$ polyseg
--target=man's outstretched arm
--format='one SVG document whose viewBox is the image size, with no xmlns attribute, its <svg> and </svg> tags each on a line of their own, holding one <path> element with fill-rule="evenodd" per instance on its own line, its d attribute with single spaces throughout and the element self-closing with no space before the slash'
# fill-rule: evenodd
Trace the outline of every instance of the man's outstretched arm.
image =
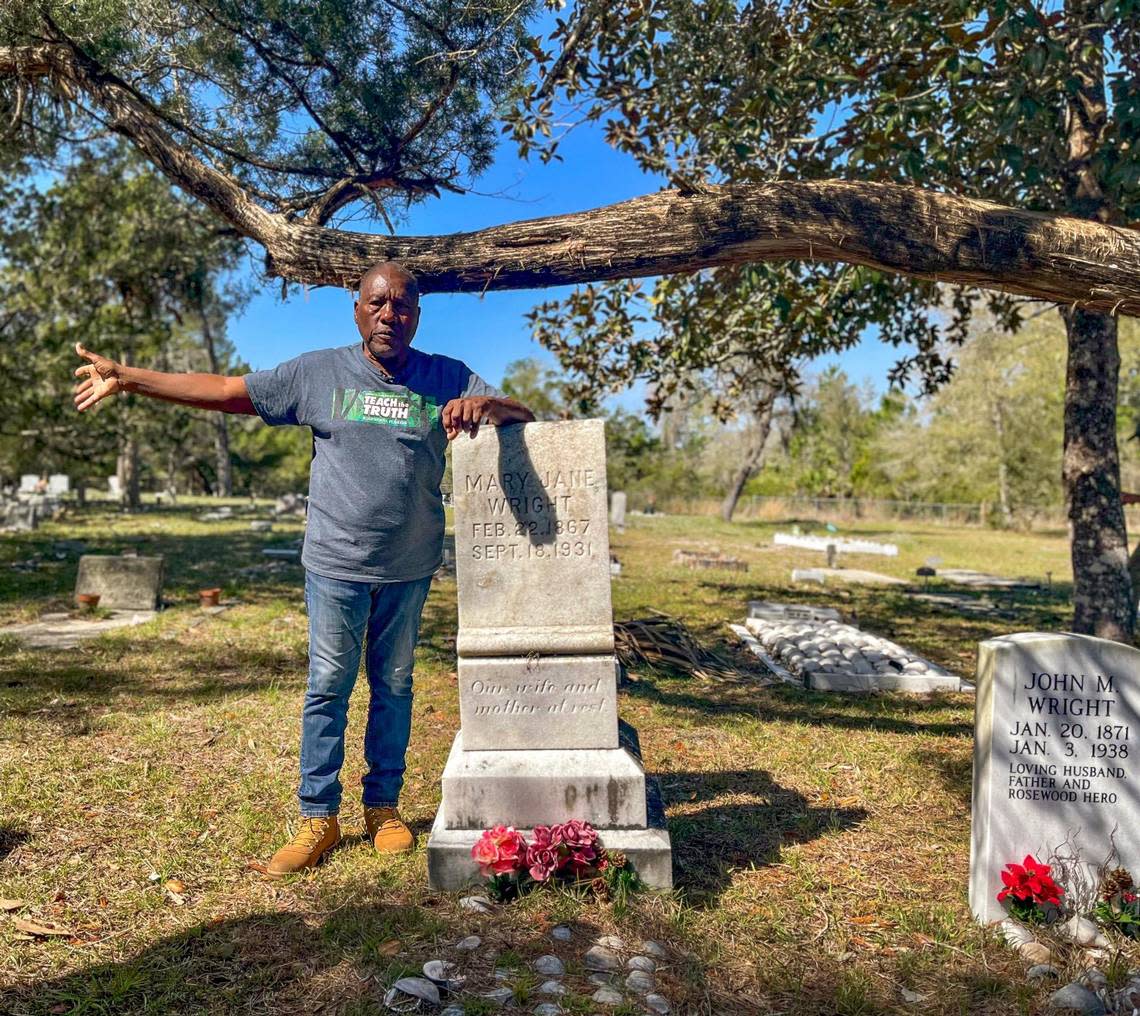
<svg viewBox="0 0 1140 1016">
<path fill-rule="evenodd" d="M 89 351 L 77 342 L 76 354 L 88 361 L 74 371 L 80 379 L 76 386 L 74 399 L 77 410 L 85 411 L 103 399 L 121 392 L 129 392 L 196 408 L 240 414 L 257 415 L 243 377 L 198 373 L 167 373 L 124 365 Z"/>
</svg>

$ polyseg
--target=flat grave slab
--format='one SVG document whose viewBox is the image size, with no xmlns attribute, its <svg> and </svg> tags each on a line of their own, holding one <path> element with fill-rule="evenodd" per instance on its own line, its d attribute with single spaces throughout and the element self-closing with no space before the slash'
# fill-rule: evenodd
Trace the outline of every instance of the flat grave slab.
<svg viewBox="0 0 1140 1016">
<path fill-rule="evenodd" d="M 749 617 L 772 621 L 795 620 L 818 621 L 842 621 L 841 613 L 836 609 L 803 604 L 788 604 L 757 600 L 748 602 Z"/>
<path fill-rule="evenodd" d="M 710 552 L 705 553 L 679 549 L 674 551 L 673 561 L 694 570 L 715 570 L 748 571 L 749 567 L 748 563 L 740 559 L 719 553 Z"/>
<path fill-rule="evenodd" d="M 10 636 L 19 640 L 25 647 L 33 649 L 63 650 L 75 648 L 82 643 L 109 631 L 139 625 L 154 619 L 157 615 L 156 611 L 150 610 L 132 611 L 113 611 L 109 617 L 97 619 L 77 618 L 65 613 L 44 615 L 38 621 L 0 627 L 0 636 Z"/>
<path fill-rule="evenodd" d="M 857 553 L 894 557 L 898 556 L 898 547 L 894 544 L 835 536 L 813 536 L 778 532 L 773 535 L 773 545 L 792 547 L 827 553 L 829 547 L 833 547 L 836 552 L 848 554 Z"/>
<path fill-rule="evenodd" d="M 1033 579 L 1023 578 L 1007 578 L 969 569 L 959 568 L 953 568 L 945 569 L 941 568 L 936 570 L 936 575 L 938 579 L 955 584 L 977 587 L 1009 588 L 1016 589 L 1035 589 L 1040 588 L 1041 583 Z"/>
</svg>

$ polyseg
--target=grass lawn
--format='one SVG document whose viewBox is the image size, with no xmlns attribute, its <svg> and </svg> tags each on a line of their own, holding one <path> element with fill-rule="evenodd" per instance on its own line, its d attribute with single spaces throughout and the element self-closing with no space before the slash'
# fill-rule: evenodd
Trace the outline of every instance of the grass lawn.
<svg viewBox="0 0 1140 1016">
<path fill-rule="evenodd" d="M 55 559 L 56 540 L 85 540 L 89 551 L 166 554 L 170 608 L 146 625 L 114 632 L 71 652 L 30 652 L 0 641 L 0 898 L 26 901 L 16 917 L 66 928 L 71 935 L 31 939 L 0 918 L 0 1013 L 377 1012 L 391 982 L 433 958 L 460 959 L 450 946 L 465 935 L 480 934 L 484 945 L 462 962 L 476 992 L 495 988 L 494 967 L 506 968 L 518 1011 L 531 1012 L 538 1000 L 529 960 L 552 951 L 567 960 L 567 1012 L 598 1012 L 580 962 L 584 944 L 603 933 L 658 939 L 673 953 L 657 978 L 675 1013 L 1016 1013 L 1042 1010 L 1051 987 L 1027 983 L 1022 962 L 969 918 L 966 902 L 973 705 L 969 696 L 856 698 L 698 681 L 685 674 L 638 672 L 620 694 L 620 713 L 639 729 L 647 768 L 661 779 L 675 852 L 676 892 L 641 894 L 626 913 L 567 891 L 539 892 L 490 915 L 474 915 L 426 885 L 424 852 L 388 860 L 351 841 L 309 875 L 272 883 L 246 866 L 269 855 L 291 828 L 306 647 L 299 566 L 272 564 L 259 550 L 299 537 L 298 522 L 253 534 L 246 518 L 203 524 L 192 506 L 121 516 L 93 507 L 31 534 L 0 536 L 0 623 L 68 606 L 76 555 Z M 639 516 L 612 544 L 625 569 L 613 586 L 617 620 L 667 611 L 711 645 L 727 646 L 725 622 L 743 618 L 750 597 L 837 604 L 865 627 L 911 646 L 960 673 L 971 674 L 977 640 L 1013 630 L 1064 627 L 1068 613 L 1068 555 L 1063 533 L 1013 534 L 906 524 L 856 524 L 845 531 L 899 542 L 899 558 L 850 558 L 850 565 L 907 576 L 928 557 L 1009 575 L 1054 573 L 1052 591 L 998 596 L 1009 617 L 963 619 L 887 588 L 789 589 L 790 568 L 820 563 L 821 554 L 770 548 L 772 524 Z M 439 802 L 439 777 L 459 719 L 454 663 L 455 583 L 443 578 L 432 587 L 418 653 L 413 737 L 402 808 L 423 843 Z M 359 823 L 363 695 L 353 702 L 345 772 L 347 824 Z M 750 561 L 748 573 L 691 572 L 671 563 L 674 548 L 714 547 Z M 197 610 L 196 589 L 218 584 L 235 607 L 216 617 Z M 562 921 L 576 929 L 575 942 L 552 942 L 547 930 Z M 465 1012 L 483 1013 L 488 1005 L 471 994 Z"/>
</svg>

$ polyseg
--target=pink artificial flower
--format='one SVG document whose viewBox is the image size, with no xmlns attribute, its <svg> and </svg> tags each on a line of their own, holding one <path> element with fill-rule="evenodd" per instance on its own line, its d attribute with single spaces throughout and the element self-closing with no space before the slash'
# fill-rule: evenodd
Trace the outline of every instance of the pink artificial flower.
<svg viewBox="0 0 1140 1016">
<path fill-rule="evenodd" d="M 484 831 L 473 847 L 471 853 L 484 876 L 498 875 L 520 871 L 524 866 L 526 851 L 526 844 L 523 838 L 514 828 L 500 825 Z"/>
<path fill-rule="evenodd" d="M 536 881 L 542 882 L 550 879 L 559 866 L 559 858 L 557 852 L 549 847 L 539 848 L 532 844 L 527 849 L 527 864 L 530 876 Z"/>
<path fill-rule="evenodd" d="M 531 847 L 542 849 L 551 849 L 556 846 L 556 842 L 552 838 L 552 831 L 550 827 L 543 825 L 535 825 L 532 831 Z"/>
<path fill-rule="evenodd" d="M 595 829 L 588 823 L 578 819 L 574 819 L 557 827 L 561 833 L 561 842 L 565 843 L 571 850 L 586 848 L 595 848 L 598 840 L 598 835 Z"/>
</svg>

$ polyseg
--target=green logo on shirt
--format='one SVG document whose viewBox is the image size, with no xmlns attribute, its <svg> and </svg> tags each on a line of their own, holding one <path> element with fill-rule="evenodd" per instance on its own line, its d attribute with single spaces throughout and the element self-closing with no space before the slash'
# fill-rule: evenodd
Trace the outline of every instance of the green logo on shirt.
<svg viewBox="0 0 1140 1016">
<path fill-rule="evenodd" d="M 425 421 L 432 427 L 439 421 L 440 409 L 434 399 L 412 392 L 376 391 L 336 388 L 333 396 L 332 419 L 354 422 L 375 423 L 404 428 L 417 428 Z"/>
</svg>

